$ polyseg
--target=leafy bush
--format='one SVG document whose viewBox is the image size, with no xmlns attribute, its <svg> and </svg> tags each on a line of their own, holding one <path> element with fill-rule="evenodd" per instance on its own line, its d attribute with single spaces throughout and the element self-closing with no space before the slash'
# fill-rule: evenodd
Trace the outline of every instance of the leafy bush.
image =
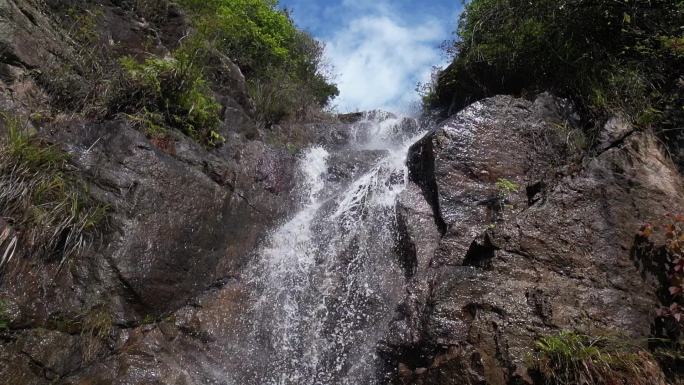
<svg viewBox="0 0 684 385">
<path fill-rule="evenodd" d="M 663 131 L 682 121 L 684 101 L 680 77 L 683 66 L 681 21 L 684 15 L 684 2 L 680 0 L 541 0 L 537 1 L 513 0 L 473 0 L 468 3 L 459 23 L 457 40 L 451 49 L 456 55 L 450 66 L 440 73 L 425 98 L 430 107 L 437 107 L 449 112 L 477 99 L 500 93 L 518 94 L 548 90 L 572 98 L 588 117 L 603 118 L 610 114 L 621 114 L 638 124 L 658 127 Z"/>
<path fill-rule="evenodd" d="M 266 126 L 284 119 L 300 120 L 319 113 L 339 92 L 329 80 L 323 57 L 323 45 L 309 35 L 297 29 L 287 12 L 280 10 L 276 0 L 178 0 L 179 5 L 186 11 L 194 27 L 190 35 L 183 37 L 180 44 L 169 57 L 149 57 L 143 60 L 139 56 L 118 58 L 116 52 L 98 32 L 97 26 L 104 14 L 89 2 L 77 2 L 65 12 L 62 5 L 51 10 L 54 18 L 60 22 L 74 48 L 73 54 L 62 63 L 37 74 L 38 82 L 52 98 L 52 103 L 58 110 L 79 113 L 96 118 L 111 118 L 121 113 L 127 114 L 149 133 L 159 133 L 168 128 L 175 128 L 206 144 L 217 145 L 224 141 L 217 131 L 220 108 L 212 96 L 212 90 L 222 89 L 220 68 L 214 68 L 217 57 L 226 55 L 238 64 L 247 79 L 251 96 L 256 100 L 257 118 Z M 178 6 L 168 0 L 116 0 L 115 4 L 151 22 L 153 28 L 162 30 L 171 9 Z"/>
<path fill-rule="evenodd" d="M 0 143 L 0 215 L 8 218 L 14 227 L 20 230 L 21 239 L 28 250 L 48 260 L 60 259 L 62 264 L 71 256 L 86 248 L 99 234 L 99 230 L 106 220 L 108 208 L 93 200 L 82 183 L 74 173 L 68 169 L 68 156 L 60 150 L 27 133 L 18 119 L 5 116 L 4 120 L 9 132 L 7 137 Z"/>
<path fill-rule="evenodd" d="M 656 278 L 660 286 L 657 291 L 661 306 L 657 311 L 657 317 L 652 328 L 654 338 L 651 342 L 651 346 L 667 375 L 673 378 L 682 377 L 684 364 L 684 215 L 668 214 L 660 224 L 645 224 L 638 233 L 633 254 L 637 259 L 642 267 Z"/>
<path fill-rule="evenodd" d="M 578 384 L 593 385 L 610 385 L 614 384 L 633 385 L 647 385 L 663 383 L 658 367 L 650 354 L 638 346 L 632 345 L 616 337 L 594 337 L 573 332 L 565 331 L 556 335 L 546 336 L 537 341 L 531 361 L 531 368 L 545 385 L 574 385 Z"/>
<path fill-rule="evenodd" d="M 217 41 L 221 48 L 225 49 L 243 70 L 248 73 L 264 69 L 271 65 L 275 65 L 294 60 L 292 49 L 297 30 L 287 15 L 277 10 L 277 1 L 271 0 L 181 0 L 180 3 L 196 15 L 196 25 L 203 35 L 213 41 Z"/>
<path fill-rule="evenodd" d="M 136 120 L 144 123 L 148 132 L 159 132 L 163 126 L 176 127 L 190 137 L 214 146 L 223 142 L 222 137 L 214 131 L 220 123 L 219 114 L 221 106 L 214 100 L 193 55 L 180 50 L 172 57 L 163 58 L 151 57 L 140 63 L 130 57 L 121 58 L 121 64 L 128 76 L 128 83 L 120 101 L 116 106 L 116 110 L 129 109 L 133 113 L 142 115 Z"/>
<path fill-rule="evenodd" d="M 319 110 L 328 104 L 339 92 L 336 86 L 330 83 L 323 60 L 323 45 L 306 33 L 298 30 L 286 12 L 279 10 L 277 0 L 181 0 L 180 4 L 190 11 L 199 34 L 197 40 L 204 42 L 210 48 L 225 52 L 238 64 L 248 80 L 251 94 L 255 101 L 259 119 L 266 124 L 275 123 L 285 118 L 302 119 L 308 116 L 311 110 Z"/>
</svg>

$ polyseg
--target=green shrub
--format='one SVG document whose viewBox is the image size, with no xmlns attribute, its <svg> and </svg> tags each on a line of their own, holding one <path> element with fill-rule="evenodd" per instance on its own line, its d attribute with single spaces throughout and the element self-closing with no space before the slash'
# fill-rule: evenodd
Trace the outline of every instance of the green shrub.
<svg viewBox="0 0 684 385">
<path fill-rule="evenodd" d="M 547 90 L 573 99 L 585 115 L 599 122 L 609 115 L 620 114 L 638 124 L 655 127 L 663 131 L 682 121 L 684 98 L 679 82 L 683 66 L 681 21 L 684 17 L 684 2 L 680 0 L 541 0 L 537 1 L 513 0 L 473 0 L 468 3 L 459 23 L 457 40 L 451 49 L 455 54 L 453 62 L 441 72 L 425 98 L 430 107 L 437 107 L 449 113 L 477 99 L 500 93 L 513 94 L 534 93 Z"/>
<path fill-rule="evenodd" d="M 60 150 L 27 133 L 19 120 L 5 115 L 4 119 L 9 134 L 0 143 L 0 215 L 7 218 L 18 229 L 26 249 L 47 260 L 60 259 L 62 264 L 69 258 L 87 247 L 99 234 L 100 227 L 106 222 L 108 208 L 94 201 L 77 175 L 68 168 L 68 156 Z"/>
<path fill-rule="evenodd" d="M 578 384 L 593 385 L 610 385 L 614 384 L 631 385 L 647 385 L 664 383 L 660 370 L 650 354 L 638 346 L 624 342 L 627 340 L 616 337 L 594 337 L 573 332 L 566 331 L 555 335 L 542 337 L 536 343 L 534 352 L 529 363 L 533 372 L 538 376 L 542 383 L 549 385 L 574 385 Z"/>
<path fill-rule="evenodd" d="M 320 110 L 339 94 L 337 87 L 329 81 L 323 57 L 323 45 L 306 33 L 298 30 L 286 12 L 279 10 L 277 1 L 273 0 L 180 0 L 180 4 L 190 11 L 199 34 L 195 39 L 205 45 L 204 51 L 215 49 L 227 53 L 230 58 L 238 64 L 248 80 L 251 96 L 254 98 L 259 120 L 266 124 L 275 123 L 285 118 L 296 119 L 304 119 L 314 111 Z"/>
<path fill-rule="evenodd" d="M 294 60 L 292 48 L 297 30 L 287 15 L 277 10 L 277 1 L 271 0 L 181 0 L 180 4 L 190 10 L 197 16 L 196 25 L 203 35 L 213 41 L 217 41 L 221 48 L 227 51 L 230 55 L 245 72 L 250 72 L 261 69 L 266 66 Z"/>
<path fill-rule="evenodd" d="M 211 89 L 219 90 L 222 84 L 209 84 L 207 79 L 220 83 L 221 76 L 214 73 L 222 69 L 213 67 L 217 55 L 230 57 L 245 74 L 256 103 L 258 117 L 265 126 L 286 119 L 304 119 L 321 111 L 339 93 L 336 86 L 330 82 L 324 61 L 322 44 L 297 28 L 286 12 L 279 9 L 276 0 L 179 0 L 179 4 L 187 13 L 194 27 L 191 34 L 181 39 L 182 43 L 170 57 L 126 58 L 112 57 L 117 53 L 99 33 L 97 26 L 103 13 L 88 2 L 78 2 L 66 12 L 58 7 L 51 9 L 54 18 L 61 24 L 74 48 L 73 53 L 60 64 L 36 74 L 38 82 L 51 97 L 52 103 L 58 110 L 78 113 L 97 118 L 111 118 L 121 113 L 129 115 L 147 131 L 159 131 L 157 126 L 177 129 L 208 145 L 218 145 L 224 141 L 216 129 L 220 107 L 213 98 Z M 161 30 L 171 7 L 177 6 L 167 0 L 117 0 L 115 4 L 153 23 L 152 27 Z M 150 121 L 154 126 L 145 126 Z"/>
<path fill-rule="evenodd" d="M 140 116 L 136 121 L 144 123 L 148 132 L 160 131 L 160 127 L 167 126 L 177 128 L 190 137 L 210 145 L 219 145 L 223 140 L 215 130 L 220 123 L 219 115 L 221 107 L 214 99 L 211 92 L 202 75 L 199 65 L 192 54 L 179 50 L 174 56 L 165 58 L 151 57 L 140 63 L 131 57 L 121 58 L 121 64 L 128 76 L 127 90 L 115 107 L 117 110 L 126 109 Z"/>
</svg>

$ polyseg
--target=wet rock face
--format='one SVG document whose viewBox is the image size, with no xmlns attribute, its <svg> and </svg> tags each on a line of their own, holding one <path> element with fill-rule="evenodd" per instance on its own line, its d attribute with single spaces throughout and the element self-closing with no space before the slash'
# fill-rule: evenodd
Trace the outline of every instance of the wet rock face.
<svg viewBox="0 0 684 385">
<path fill-rule="evenodd" d="M 156 147 L 143 135 L 122 121 L 103 124 L 73 123 L 59 129 L 51 139 L 68 147 L 77 167 L 82 170 L 94 186 L 93 190 L 113 211 L 111 227 L 115 230 L 108 237 L 104 255 L 122 283 L 149 312 L 162 313 L 176 308 L 221 277 L 236 274 L 267 225 L 287 207 L 276 200 L 276 196 L 289 192 L 292 169 L 287 166 L 293 162 L 287 154 L 269 151 L 262 146 L 245 145 L 240 163 L 215 156 L 181 135 L 172 140 L 176 153 L 173 157 Z"/>
<path fill-rule="evenodd" d="M 111 208 L 110 225 L 96 254 L 80 256 L 69 268 L 60 271 L 54 266 L 32 262 L 25 257 L 15 258 L 0 282 L 0 294 L 19 310 L 12 327 L 27 329 L 12 331 L 0 357 L 0 374 L 17 378 L 16 385 L 45 383 L 70 376 L 87 382 L 120 377 L 118 384 L 158 383 L 172 384 L 193 379 L 184 373 L 177 360 L 187 360 L 188 365 L 199 368 L 203 366 L 201 351 L 212 348 L 214 359 L 220 359 L 223 346 L 208 346 L 212 333 L 222 333 L 222 342 L 229 338 L 216 322 L 229 323 L 231 318 L 226 312 L 238 300 L 229 293 L 239 292 L 240 284 L 236 279 L 259 241 L 292 204 L 289 194 L 294 182 L 295 158 L 285 151 L 272 149 L 260 142 L 234 143 L 235 148 L 221 150 L 231 153 L 232 157 L 210 152 L 183 136 L 174 138 L 175 154 L 171 155 L 158 148 L 140 133 L 123 122 L 96 123 L 70 122 L 50 135 L 50 140 L 63 146 L 72 154 L 72 162 L 84 175 L 94 196 Z M 84 361 L 82 351 L 91 336 L 81 334 L 83 316 L 91 307 L 105 305 L 111 331 L 106 335 L 90 361 Z M 199 297 L 211 287 L 224 288 L 204 301 Z M 34 344 L 53 355 L 32 357 Z M 64 330 L 64 322 L 76 323 L 76 330 Z M 139 354 L 159 357 L 151 360 L 135 358 Z M 178 322 L 159 322 L 166 317 L 178 318 Z M 49 333 L 35 334 L 43 326 Z"/>
<path fill-rule="evenodd" d="M 658 302 L 652 281 L 640 273 L 629 254 L 640 225 L 665 213 L 684 209 L 684 188 L 681 177 L 650 133 L 633 133 L 624 135 L 604 134 L 602 138 L 615 140 L 601 153 L 573 173 L 558 174 L 563 169 L 563 148 L 539 144 L 539 130 L 552 130 L 556 122 L 566 122 L 569 116 L 561 110 L 562 102 L 546 95 L 534 102 L 499 96 L 476 103 L 448 120 L 412 148 L 410 159 L 411 178 L 423 191 L 419 196 L 408 190 L 401 202 L 404 211 L 424 211 L 429 203 L 435 216 L 435 226 L 444 225 L 443 235 L 435 242 L 434 233 L 406 230 L 405 235 L 414 245 L 431 244 L 410 249 L 419 269 L 382 348 L 398 383 L 435 384 L 507 384 L 515 379 L 528 381 L 524 360 L 538 336 L 564 329 L 608 329 L 636 337 L 648 336 Z M 518 187 L 504 192 L 496 182 L 505 177 Z"/>
<path fill-rule="evenodd" d="M 522 190 L 527 186 L 544 179 L 545 175 L 553 171 L 552 164 L 560 162 L 560 145 L 546 145 L 547 138 L 553 134 L 556 124 L 565 123 L 568 115 L 562 109 L 562 100 L 550 99 L 545 95 L 534 102 L 506 97 L 491 98 L 474 104 L 443 123 L 440 129 L 425 137 L 410 150 L 410 176 L 421 188 L 434 209 L 438 223 L 445 234 L 444 243 L 449 245 L 449 250 L 440 251 L 435 263 L 461 265 L 473 240 L 489 226 L 496 223 L 506 205 L 524 207 L 524 191 L 504 191 L 496 186 L 498 181 L 509 181 Z"/>
<path fill-rule="evenodd" d="M 568 139 L 578 118 L 566 102 L 544 93 L 533 102 L 502 96 L 479 101 L 446 121 L 409 150 L 410 183 L 396 202 L 396 256 L 401 259 L 406 295 L 396 309 L 390 327 L 378 349 L 386 364 L 379 377 L 386 382 L 421 384 L 505 384 L 528 380 L 524 359 L 538 336 L 564 329 L 610 329 L 636 337 L 648 336 L 657 302 L 653 280 L 629 257 L 638 227 L 668 211 L 684 211 L 683 180 L 650 134 L 637 132 L 617 118 L 610 121 L 598 138 L 597 155 L 581 164 L 573 162 Z M 254 109 L 239 68 L 227 58 L 216 54 L 208 77 L 223 108 L 220 132 L 229 140 L 219 149 L 208 149 L 177 133 L 164 140 L 151 139 L 125 121 L 89 121 L 84 118 L 64 117 L 54 124 L 33 123 L 31 129 L 70 154 L 72 166 L 96 198 L 111 208 L 111 221 L 99 245 L 64 268 L 17 254 L 0 276 L 0 297 L 10 322 L 10 331 L 0 330 L 0 378 L 9 385 L 78 384 L 221 384 L 243 364 L 244 351 L 238 341 L 251 326 L 249 286 L 242 277 L 243 269 L 264 236 L 299 203 L 292 193 L 297 181 L 295 151 L 268 137 L 273 134 L 304 146 L 312 142 L 338 151 L 330 158 L 327 183 L 339 189 L 367 171 L 385 153 L 372 148 L 344 152 L 351 141 L 374 137 L 372 131 L 363 131 L 365 114 L 348 114 L 339 121 L 262 129 L 253 121 Z M 61 62 L 73 48 L 37 1 L 0 0 L 0 108 L 28 116 L 33 108 L 50 110 L 49 99 L 34 80 L 35 74 Z M 114 2 L 103 2 L 99 31 L 116 42 L 117 55 L 169 52 L 185 34 L 187 22 L 176 9 L 169 9 L 168 21 L 148 48 L 151 26 L 132 17 Z M 0 253 L 15 236 L 13 225 L 0 217 Z M 400 121 L 393 135 L 410 138 L 420 129 L 412 119 Z M 47 5 L 64 9 L 82 0 L 46 0 Z M 100 319 L 100 326 L 83 327 Z"/>
<path fill-rule="evenodd" d="M 70 166 L 96 200 L 109 207 L 111 216 L 102 236 L 92 248 L 62 267 L 18 252 L 0 274 L 0 310 L 8 312 L 10 331 L 0 330 L 0 378 L 12 385 L 61 383 L 156 384 L 199 383 L 212 373 L 220 377 L 219 371 L 202 366 L 222 359 L 223 344 L 210 345 L 214 338 L 228 339 L 225 328 L 234 328 L 226 312 L 238 314 L 242 287 L 238 276 L 260 240 L 296 203 L 290 195 L 296 182 L 296 155 L 279 145 L 252 139 L 265 136 L 253 120 L 253 104 L 247 93 L 244 76 L 228 58 L 217 56 L 210 75 L 216 85 L 216 98 L 223 106 L 223 123 L 218 129 L 228 140 L 221 148 L 208 148 L 179 133 L 170 132 L 168 139 L 151 138 L 125 120 L 95 121 L 76 115 L 28 125 L 42 138 L 70 154 Z M 0 108 L 18 116 L 27 116 L 35 110 L 51 110 L 50 100 L 32 75 L 66 63 L 72 48 L 57 24 L 38 1 L 1 1 L 0 40 Z M 110 36 L 119 55 L 143 53 L 142 42 L 149 42 L 150 25 L 113 2 L 103 2 L 99 28 L 102 36 Z M 185 34 L 186 19 L 173 8 L 148 48 L 159 55 L 172 49 Z M 101 309 L 102 324 L 111 329 L 94 338 L 84 325 L 94 309 Z M 16 230 L 0 217 L 0 258 Z M 51 0 L 46 4 L 63 10 L 81 1 Z M 212 350 L 214 361 L 197 352 Z M 195 374 L 187 375 L 185 365 L 198 368 Z"/>
</svg>

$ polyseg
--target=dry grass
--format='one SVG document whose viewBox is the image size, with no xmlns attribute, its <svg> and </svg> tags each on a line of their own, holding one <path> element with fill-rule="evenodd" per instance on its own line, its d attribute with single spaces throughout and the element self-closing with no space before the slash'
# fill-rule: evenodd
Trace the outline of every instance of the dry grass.
<svg viewBox="0 0 684 385">
<path fill-rule="evenodd" d="M 59 260 L 61 264 L 87 247 L 98 236 L 102 224 L 106 222 L 108 208 L 92 199 L 82 182 L 68 166 L 68 155 L 54 146 L 50 145 L 27 133 L 26 128 L 18 119 L 5 116 L 4 120 L 8 129 L 8 135 L 0 144 L 0 215 L 6 218 L 19 235 L 19 245 L 27 252 L 39 256 L 45 260 Z M 3 264 L 8 259 L 3 257 Z M 15 240 L 13 247 L 17 248 Z"/>
<path fill-rule="evenodd" d="M 83 359 L 88 362 L 94 359 L 102 349 L 107 340 L 112 332 L 114 319 L 110 311 L 106 308 L 102 306 L 96 306 L 82 316 L 80 322 Z"/>
</svg>

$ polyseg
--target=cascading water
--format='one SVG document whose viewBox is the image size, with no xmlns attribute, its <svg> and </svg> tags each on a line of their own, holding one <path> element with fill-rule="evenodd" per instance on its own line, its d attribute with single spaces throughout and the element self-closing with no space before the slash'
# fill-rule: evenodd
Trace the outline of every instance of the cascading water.
<svg viewBox="0 0 684 385">
<path fill-rule="evenodd" d="M 310 147 L 300 161 L 303 190 L 303 207 L 294 217 L 275 231 L 261 251 L 249 274 L 258 296 L 251 314 L 253 322 L 251 334 L 247 342 L 250 355 L 245 361 L 246 370 L 235 383 L 293 385 L 376 384 L 378 361 L 375 345 L 383 335 L 402 292 L 406 277 L 396 255 L 396 200 L 407 184 L 406 158 L 409 146 L 419 139 L 422 134 L 415 132 L 408 134 L 400 129 L 402 120 L 385 114 L 375 113 L 353 126 L 351 144 L 337 152 L 376 154 L 377 160 L 342 186 L 329 172 L 332 154 L 322 147 Z"/>
</svg>

